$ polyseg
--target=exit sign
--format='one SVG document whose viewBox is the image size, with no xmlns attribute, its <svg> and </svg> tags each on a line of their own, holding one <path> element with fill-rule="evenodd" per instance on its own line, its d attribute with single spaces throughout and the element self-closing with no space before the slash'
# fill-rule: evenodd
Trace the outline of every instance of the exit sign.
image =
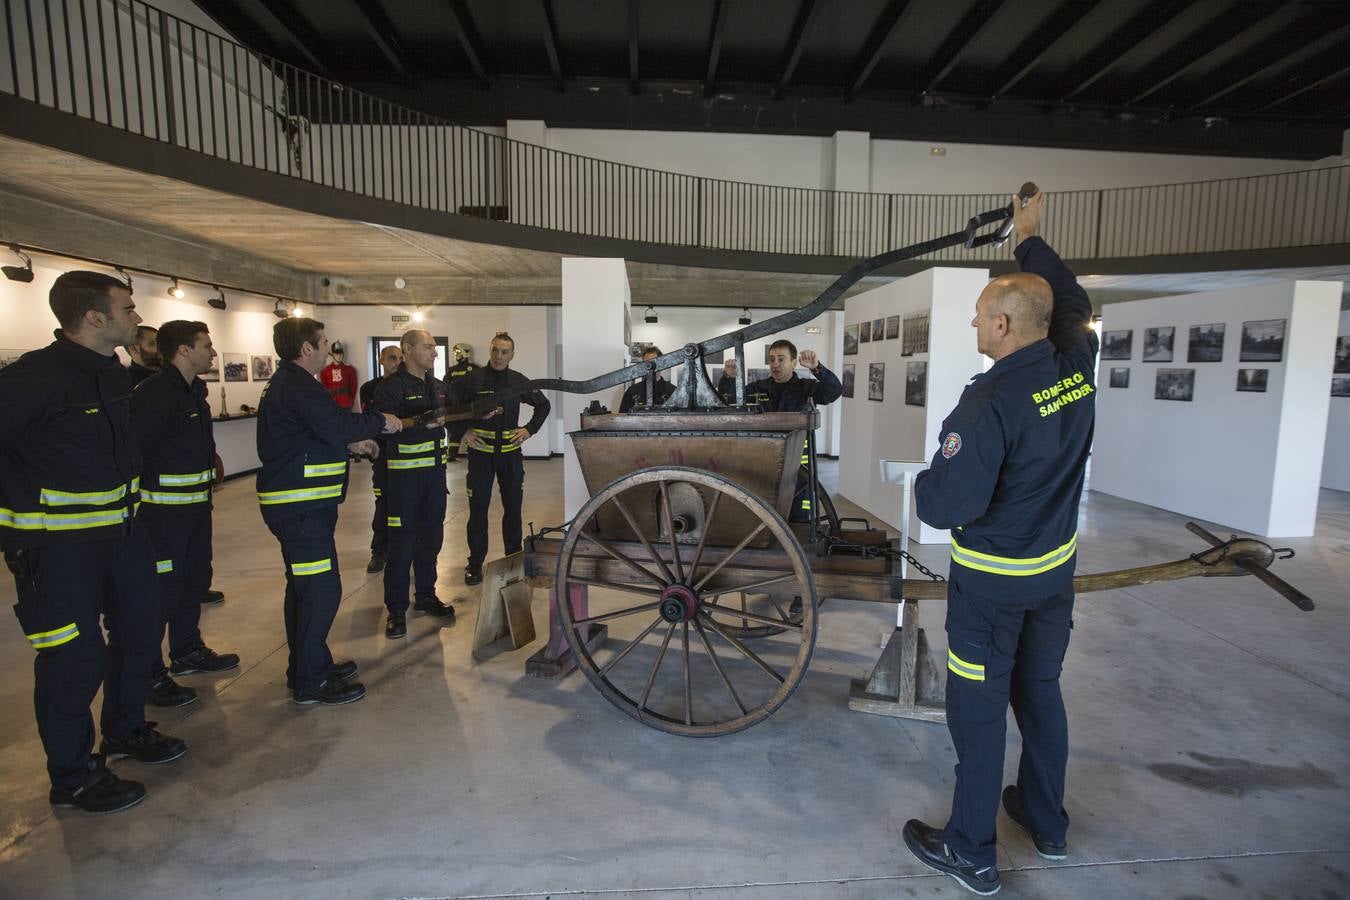
<svg viewBox="0 0 1350 900">
<path fill-rule="evenodd" d="M 391 315 L 391 328 L 396 331 L 404 329 L 408 326 L 410 319 L 410 315 Z"/>
</svg>

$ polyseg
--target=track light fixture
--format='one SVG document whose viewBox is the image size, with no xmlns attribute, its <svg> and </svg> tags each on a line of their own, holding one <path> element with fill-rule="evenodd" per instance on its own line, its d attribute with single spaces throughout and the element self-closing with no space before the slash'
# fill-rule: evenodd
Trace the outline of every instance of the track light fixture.
<svg viewBox="0 0 1350 900">
<path fill-rule="evenodd" d="M 207 304 L 211 307 L 218 310 L 226 310 L 226 304 L 225 296 L 222 289 L 218 286 L 213 286 L 218 295 L 207 300 Z"/>
<path fill-rule="evenodd" d="M 290 316 L 294 318 L 299 318 L 303 316 L 303 312 L 299 304 L 294 304 L 290 311 Z"/>
<path fill-rule="evenodd" d="M 126 283 L 126 287 L 129 293 L 134 295 L 134 288 L 132 276 L 120 266 L 115 266 L 115 270 L 119 276 L 125 279 Z"/>
<path fill-rule="evenodd" d="M 178 278 L 174 277 L 172 280 L 171 285 L 167 291 L 168 295 L 177 299 L 183 299 L 185 296 L 185 292 L 179 284 Z"/>
<path fill-rule="evenodd" d="M 291 315 L 291 311 L 295 305 L 290 301 L 283 300 L 279 296 L 274 303 L 274 315 L 280 319 L 284 319 Z M 284 304 L 290 304 L 289 308 Z"/>
<path fill-rule="evenodd" d="M 646 308 L 644 315 L 644 321 L 649 324 L 654 324 L 658 323 L 658 317 L 654 307 L 649 305 Z"/>
<path fill-rule="evenodd" d="M 743 308 L 740 316 L 738 319 L 738 325 L 750 325 L 752 321 L 749 313 L 748 308 Z"/>
<path fill-rule="evenodd" d="M 21 251 L 18 244 L 12 242 L 8 248 L 24 262 L 24 266 L 5 266 L 1 268 L 7 279 L 24 283 L 31 283 L 34 278 L 31 258 Z"/>
</svg>

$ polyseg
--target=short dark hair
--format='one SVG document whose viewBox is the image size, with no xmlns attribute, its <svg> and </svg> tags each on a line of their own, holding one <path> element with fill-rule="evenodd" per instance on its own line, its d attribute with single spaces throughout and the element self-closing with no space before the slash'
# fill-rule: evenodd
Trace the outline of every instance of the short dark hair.
<svg viewBox="0 0 1350 900">
<path fill-rule="evenodd" d="M 657 356 L 663 355 L 661 350 L 655 346 L 650 346 L 643 350 L 641 355 L 644 359 L 648 354 L 654 354 Z"/>
<path fill-rule="evenodd" d="M 138 343 L 148 335 L 157 334 L 159 329 L 153 326 L 143 324 L 137 326 L 136 336 L 136 340 Z"/>
<path fill-rule="evenodd" d="M 790 341 L 785 339 L 781 339 L 774 342 L 769 346 L 768 351 L 771 352 L 776 349 L 783 348 L 787 349 L 792 359 L 796 359 L 798 355 L 797 347 Z"/>
<path fill-rule="evenodd" d="M 499 340 L 503 340 L 509 342 L 514 350 L 514 339 L 505 331 L 499 331 L 494 336 L 492 340 L 494 341 Z"/>
<path fill-rule="evenodd" d="M 111 289 L 128 290 L 127 285 L 119 279 L 102 273 L 82 270 L 65 272 L 56 279 L 49 293 L 49 304 L 61 327 L 68 330 L 77 330 L 85 313 L 91 310 L 107 314 L 111 311 Z"/>
<path fill-rule="evenodd" d="M 158 331 L 157 349 L 165 364 L 169 363 L 176 357 L 179 346 L 194 347 L 200 334 L 209 333 L 209 327 L 202 321 L 174 320 L 165 323 Z"/>
<path fill-rule="evenodd" d="M 317 349 L 319 345 L 319 333 L 325 329 L 324 323 L 314 319 L 305 317 L 289 317 L 276 323 L 273 332 L 273 343 L 276 354 L 283 360 L 292 361 L 298 359 L 301 354 L 304 343 L 308 342 Z"/>
</svg>

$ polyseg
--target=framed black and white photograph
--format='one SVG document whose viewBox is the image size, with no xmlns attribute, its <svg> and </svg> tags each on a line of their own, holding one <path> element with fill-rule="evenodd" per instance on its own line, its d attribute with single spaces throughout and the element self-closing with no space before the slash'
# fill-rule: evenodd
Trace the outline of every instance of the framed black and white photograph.
<svg viewBox="0 0 1350 900">
<path fill-rule="evenodd" d="M 1130 381 L 1130 369 L 1127 367 L 1111 367 L 1109 375 L 1109 387 L 1114 388 L 1128 388 Z"/>
<path fill-rule="evenodd" d="M 903 322 L 902 355 L 906 356 L 928 352 L 929 346 L 929 315 L 926 311 L 906 315 Z"/>
<path fill-rule="evenodd" d="M 1132 340 L 1133 330 L 1126 330 L 1104 331 L 1102 335 L 1100 354 L 1100 360 L 1130 360 L 1132 355 Z"/>
<path fill-rule="evenodd" d="M 1350 374 L 1350 335 L 1342 335 L 1337 338 L 1336 351 L 1333 368 L 1333 373 L 1338 374 Z"/>
<path fill-rule="evenodd" d="M 874 341 L 882 341 L 884 336 L 885 322 L 884 318 L 877 318 L 873 320 L 872 333 Z"/>
<path fill-rule="evenodd" d="M 238 353 L 224 353 L 223 358 L 224 382 L 248 382 L 249 360 L 248 354 Z"/>
<path fill-rule="evenodd" d="M 841 380 L 843 392 L 842 396 L 846 398 L 853 398 L 856 373 L 856 368 L 855 364 L 844 364 L 842 367 L 842 375 Z"/>
<path fill-rule="evenodd" d="M 1331 397 L 1350 397 L 1350 376 L 1334 375 L 1332 379 L 1331 392 Z"/>
<path fill-rule="evenodd" d="M 1237 375 L 1236 390 L 1240 392 L 1267 392 L 1267 387 L 1269 370 L 1263 368 L 1259 369 L 1253 368 L 1240 368 Z"/>
<path fill-rule="evenodd" d="M 859 324 L 847 325 L 844 330 L 844 346 L 843 353 L 845 356 L 858 354 L 859 334 Z"/>
<path fill-rule="evenodd" d="M 252 380 L 256 382 L 268 381 L 275 371 L 274 362 L 274 357 L 269 355 L 265 356 L 254 355 L 250 357 Z"/>
<path fill-rule="evenodd" d="M 1193 401 L 1195 373 L 1195 369 L 1174 369 L 1164 368 L 1157 370 L 1155 385 L 1155 399 L 1181 401 Z"/>
<path fill-rule="evenodd" d="M 748 385 L 758 381 L 765 380 L 770 377 L 768 368 L 749 368 L 747 372 L 747 377 L 746 384 Z"/>
<path fill-rule="evenodd" d="M 1146 328 L 1144 332 L 1143 362 L 1172 362 L 1175 331 L 1173 326 Z"/>
<path fill-rule="evenodd" d="M 875 401 L 884 401 L 885 375 L 885 363 L 870 363 L 869 368 L 868 399 Z"/>
<path fill-rule="evenodd" d="M 1191 326 L 1189 330 L 1188 353 L 1187 362 L 1222 362 L 1225 331 L 1225 323 L 1210 324 Z"/>
<path fill-rule="evenodd" d="M 860 323 L 860 334 L 859 338 L 861 344 L 872 341 L 872 323 L 869 319 Z"/>
<path fill-rule="evenodd" d="M 900 315 L 894 315 L 886 317 L 885 326 L 885 340 L 899 339 L 900 335 Z"/>
<path fill-rule="evenodd" d="M 1243 323 L 1240 355 L 1239 360 L 1243 362 L 1278 362 L 1282 361 L 1286 319 L 1248 321 Z"/>
<path fill-rule="evenodd" d="M 927 362 L 906 362 L 905 400 L 905 404 L 909 406 L 926 406 Z"/>
</svg>

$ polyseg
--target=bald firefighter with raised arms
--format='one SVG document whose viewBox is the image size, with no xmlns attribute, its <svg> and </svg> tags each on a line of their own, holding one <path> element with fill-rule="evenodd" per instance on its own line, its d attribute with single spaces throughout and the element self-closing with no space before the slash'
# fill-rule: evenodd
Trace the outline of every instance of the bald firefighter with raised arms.
<svg viewBox="0 0 1350 900">
<path fill-rule="evenodd" d="M 952 531 L 946 626 L 948 640 L 946 714 L 958 762 L 951 816 L 943 829 L 910 819 L 903 828 L 903 840 L 916 857 L 979 895 L 997 893 L 996 820 L 1003 777 L 1007 710 L 1010 702 L 1023 740 L 1017 783 L 1001 790 L 1003 805 L 1010 819 L 1028 834 L 1042 858 L 1065 859 L 1069 818 L 1063 806 L 1068 747 L 1067 720 L 1058 682 L 1072 624 L 1078 510 L 1095 419 L 1095 369 L 1098 341 L 1090 326 L 1092 309 L 1087 294 L 1055 252 L 1037 234 L 1045 197 L 1039 192 L 1025 202 L 1014 197 L 1015 256 L 1023 272 L 995 278 L 979 296 L 973 321 L 979 351 L 995 361 L 987 372 L 975 375 L 939 432 L 939 450 L 914 485 L 918 516 L 932 526 Z"/>
</svg>

